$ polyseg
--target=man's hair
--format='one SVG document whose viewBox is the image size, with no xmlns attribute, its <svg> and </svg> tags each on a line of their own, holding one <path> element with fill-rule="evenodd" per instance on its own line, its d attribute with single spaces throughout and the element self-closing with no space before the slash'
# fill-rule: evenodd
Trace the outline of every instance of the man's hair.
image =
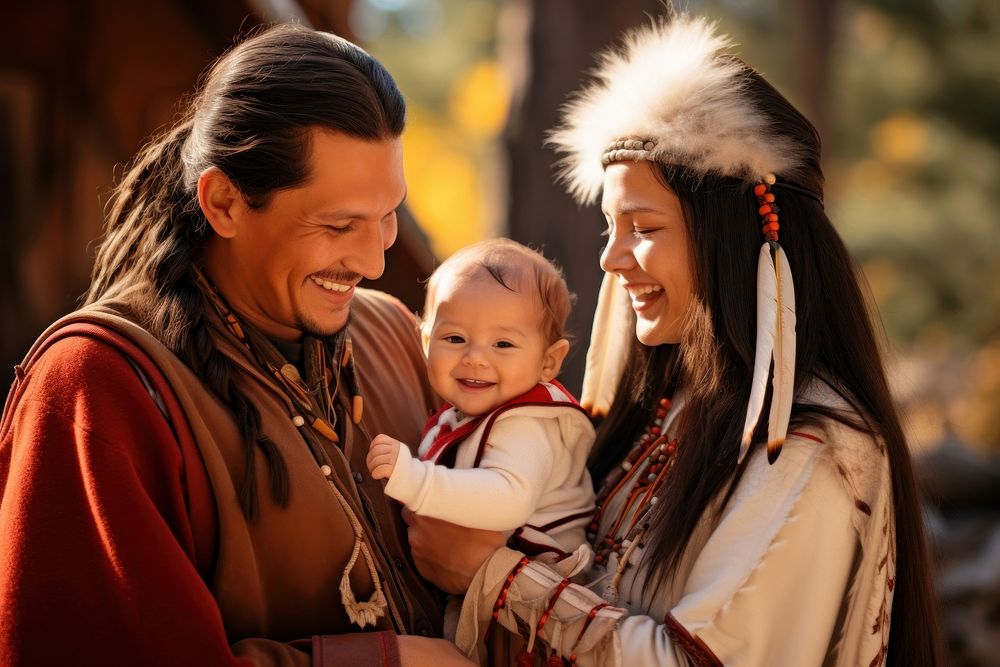
<svg viewBox="0 0 1000 667">
<path fill-rule="evenodd" d="M 491 279 L 510 291 L 529 297 L 539 308 L 542 315 L 542 332 L 549 345 L 568 336 L 565 329 L 573 299 L 560 269 L 539 252 L 510 239 L 498 238 L 473 244 L 454 253 L 437 268 L 428 280 L 423 317 L 425 325 L 433 321 L 435 315 L 437 287 L 444 276 L 453 276 L 462 279 L 480 278 Z"/>
<path fill-rule="evenodd" d="M 183 109 L 178 123 L 143 147 L 112 193 L 104 238 L 94 268 L 88 302 L 103 297 L 121 278 L 149 279 L 158 290 L 166 290 L 199 259 L 208 225 L 198 205 L 197 184 L 202 172 L 215 166 L 240 190 L 250 207 L 264 208 L 275 191 L 301 186 L 311 173 L 311 129 L 320 128 L 371 141 L 397 137 L 403 132 L 406 105 L 392 78 L 380 63 L 355 45 L 334 35 L 292 25 L 279 25 L 266 29 L 235 46 L 212 64 L 204 74 L 198 91 Z"/>
<path fill-rule="evenodd" d="M 393 79 L 381 64 L 360 48 L 336 36 L 293 25 L 279 25 L 262 30 L 229 50 L 208 68 L 197 91 L 175 125 L 150 141 L 139 153 L 116 186 L 109 202 L 104 237 L 96 259 L 87 304 L 139 287 L 142 298 L 130 297 L 134 318 L 180 358 L 231 408 L 245 442 L 246 467 L 239 491 L 242 509 L 250 520 L 257 516 L 255 453 L 259 447 L 269 465 L 272 494 L 282 506 L 289 497 L 287 471 L 279 451 L 261 430 L 259 411 L 239 390 L 231 362 L 213 345 L 201 295 L 191 272 L 201 261 L 209 227 L 198 203 L 197 185 L 201 172 L 216 167 L 234 184 L 251 207 L 264 209 L 276 191 L 302 186 L 311 177 L 311 130 L 319 128 L 371 141 L 397 138 L 403 131 L 406 105 Z"/>
</svg>

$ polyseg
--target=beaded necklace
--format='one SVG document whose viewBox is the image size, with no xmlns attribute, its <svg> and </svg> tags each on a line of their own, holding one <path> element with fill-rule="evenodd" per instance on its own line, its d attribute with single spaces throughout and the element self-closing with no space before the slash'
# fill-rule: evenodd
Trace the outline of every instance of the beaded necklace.
<svg viewBox="0 0 1000 667">
<path fill-rule="evenodd" d="M 640 546 L 643 537 L 649 528 L 649 515 L 675 461 L 678 442 L 676 438 L 671 440 L 664 432 L 664 425 L 671 406 L 671 399 L 665 397 L 660 400 L 653 419 L 633 445 L 629 453 L 616 471 L 609 475 L 598 495 L 596 512 L 587 532 L 588 539 L 595 547 L 594 563 L 607 568 L 612 553 L 618 554 L 618 563 L 612 580 L 603 593 L 603 598 L 615 604 L 619 597 L 618 587 L 635 549 Z M 616 495 L 631 484 L 628 494 L 611 526 L 601 539 L 597 539 L 601 521 L 605 510 Z"/>
<path fill-rule="evenodd" d="M 339 444 L 340 438 L 337 432 L 338 420 L 335 397 L 338 392 L 343 371 L 352 397 L 351 408 L 351 420 L 356 424 L 360 422 L 363 410 L 363 402 L 355 368 L 352 341 L 344 331 L 324 339 L 311 336 L 304 336 L 303 352 L 305 371 L 310 377 L 308 383 L 295 365 L 290 363 L 273 349 L 273 345 L 258 331 L 241 323 L 221 294 L 202 271 L 195 270 L 195 280 L 229 331 L 246 349 L 255 360 L 259 368 L 267 371 L 277 381 L 277 386 L 293 408 L 291 422 L 305 434 L 311 429 L 334 444 Z M 318 460 L 325 457 L 317 455 L 317 443 L 303 435 Z M 323 465 L 324 473 L 329 476 L 328 465 Z"/>
<path fill-rule="evenodd" d="M 371 545 L 367 542 L 361 520 L 337 485 L 331 461 L 320 440 L 321 436 L 336 445 L 341 442 L 336 430 L 337 422 L 336 397 L 343 370 L 352 396 L 351 419 L 357 425 L 362 417 L 363 403 L 356 375 L 352 344 L 345 332 L 325 338 L 310 336 L 304 338 L 304 363 L 309 384 L 295 365 L 288 363 L 259 330 L 242 324 L 209 279 L 200 270 L 195 269 L 195 280 L 231 335 L 243 346 L 261 369 L 265 369 L 277 382 L 276 386 L 291 411 L 291 422 L 298 429 L 350 524 L 354 534 L 353 552 L 344 568 L 339 588 L 342 603 L 350 621 L 363 629 L 367 625 L 375 626 L 388 609 L 398 627 L 404 627 L 394 602 L 386 597 Z M 374 589 L 368 600 L 358 601 L 350 577 L 359 558 L 367 565 Z"/>
</svg>

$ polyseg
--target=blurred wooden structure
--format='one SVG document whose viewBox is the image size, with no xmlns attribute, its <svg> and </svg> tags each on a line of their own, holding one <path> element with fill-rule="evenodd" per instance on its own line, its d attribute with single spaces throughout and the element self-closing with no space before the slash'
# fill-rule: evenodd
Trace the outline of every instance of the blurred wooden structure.
<svg viewBox="0 0 1000 667">
<path fill-rule="evenodd" d="M 553 181 L 555 154 L 543 148 L 546 132 L 556 125 L 559 108 L 583 80 L 584 73 L 596 65 L 593 54 L 615 41 L 624 30 L 644 22 L 647 15 L 658 15 L 662 6 L 659 0 L 623 0 L 614 3 L 603 0 L 507 0 L 502 24 L 501 53 L 515 74 L 512 106 L 505 137 L 508 158 L 508 213 L 509 235 L 518 241 L 540 248 L 563 267 L 569 285 L 577 297 L 568 327 L 576 339 L 560 379 L 574 391 L 579 391 L 601 276 L 598 260 L 602 245 L 601 231 L 607 226 L 598 207 L 581 208 Z"/>
<path fill-rule="evenodd" d="M 104 203 L 115 179 L 150 133 L 174 120 L 181 99 L 192 92 L 199 74 L 211 60 L 233 44 L 236 37 L 268 22 L 285 18 L 290 10 L 313 26 L 350 37 L 347 18 L 351 0 L 276 2 L 269 0 L 214 0 L 208 4 L 191 0 L 146 0 L 140 8 L 126 0 L 38 0 L 7 10 L 0 28 L 0 215 L 0 368 L 12 368 L 39 332 L 56 317 L 72 309 L 88 285 L 95 241 L 101 233 Z M 413 309 L 422 301 L 422 279 L 431 271 L 433 260 L 429 246 L 411 216 L 403 216 L 400 239 L 387 260 L 388 272 L 376 285 L 401 297 Z"/>
</svg>

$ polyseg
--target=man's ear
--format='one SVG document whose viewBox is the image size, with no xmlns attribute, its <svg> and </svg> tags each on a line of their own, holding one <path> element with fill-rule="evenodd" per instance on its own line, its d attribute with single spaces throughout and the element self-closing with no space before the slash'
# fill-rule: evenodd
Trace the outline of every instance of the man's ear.
<svg viewBox="0 0 1000 667">
<path fill-rule="evenodd" d="M 198 182 L 198 198 L 200 207 L 209 224 L 218 236 L 225 238 L 232 238 L 237 234 L 237 219 L 241 210 L 247 207 L 239 190 L 225 174 L 217 168 L 211 167 L 200 174 Z"/>
<path fill-rule="evenodd" d="M 557 377 L 561 369 L 561 366 L 567 355 L 570 347 L 568 339 L 563 338 L 558 340 L 547 348 L 544 354 L 541 378 L 542 382 L 548 382 Z"/>
</svg>

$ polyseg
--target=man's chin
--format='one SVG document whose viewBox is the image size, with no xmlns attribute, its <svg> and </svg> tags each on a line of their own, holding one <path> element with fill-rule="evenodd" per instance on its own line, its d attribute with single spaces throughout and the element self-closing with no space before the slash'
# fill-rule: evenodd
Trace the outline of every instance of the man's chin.
<svg viewBox="0 0 1000 667">
<path fill-rule="evenodd" d="M 322 322 L 299 313 L 297 319 L 297 327 L 306 335 L 319 338 L 323 338 L 333 336 L 341 332 L 349 326 L 352 318 L 352 314 L 349 308 L 346 317 L 333 319 L 333 318 L 326 322 Z"/>
</svg>

